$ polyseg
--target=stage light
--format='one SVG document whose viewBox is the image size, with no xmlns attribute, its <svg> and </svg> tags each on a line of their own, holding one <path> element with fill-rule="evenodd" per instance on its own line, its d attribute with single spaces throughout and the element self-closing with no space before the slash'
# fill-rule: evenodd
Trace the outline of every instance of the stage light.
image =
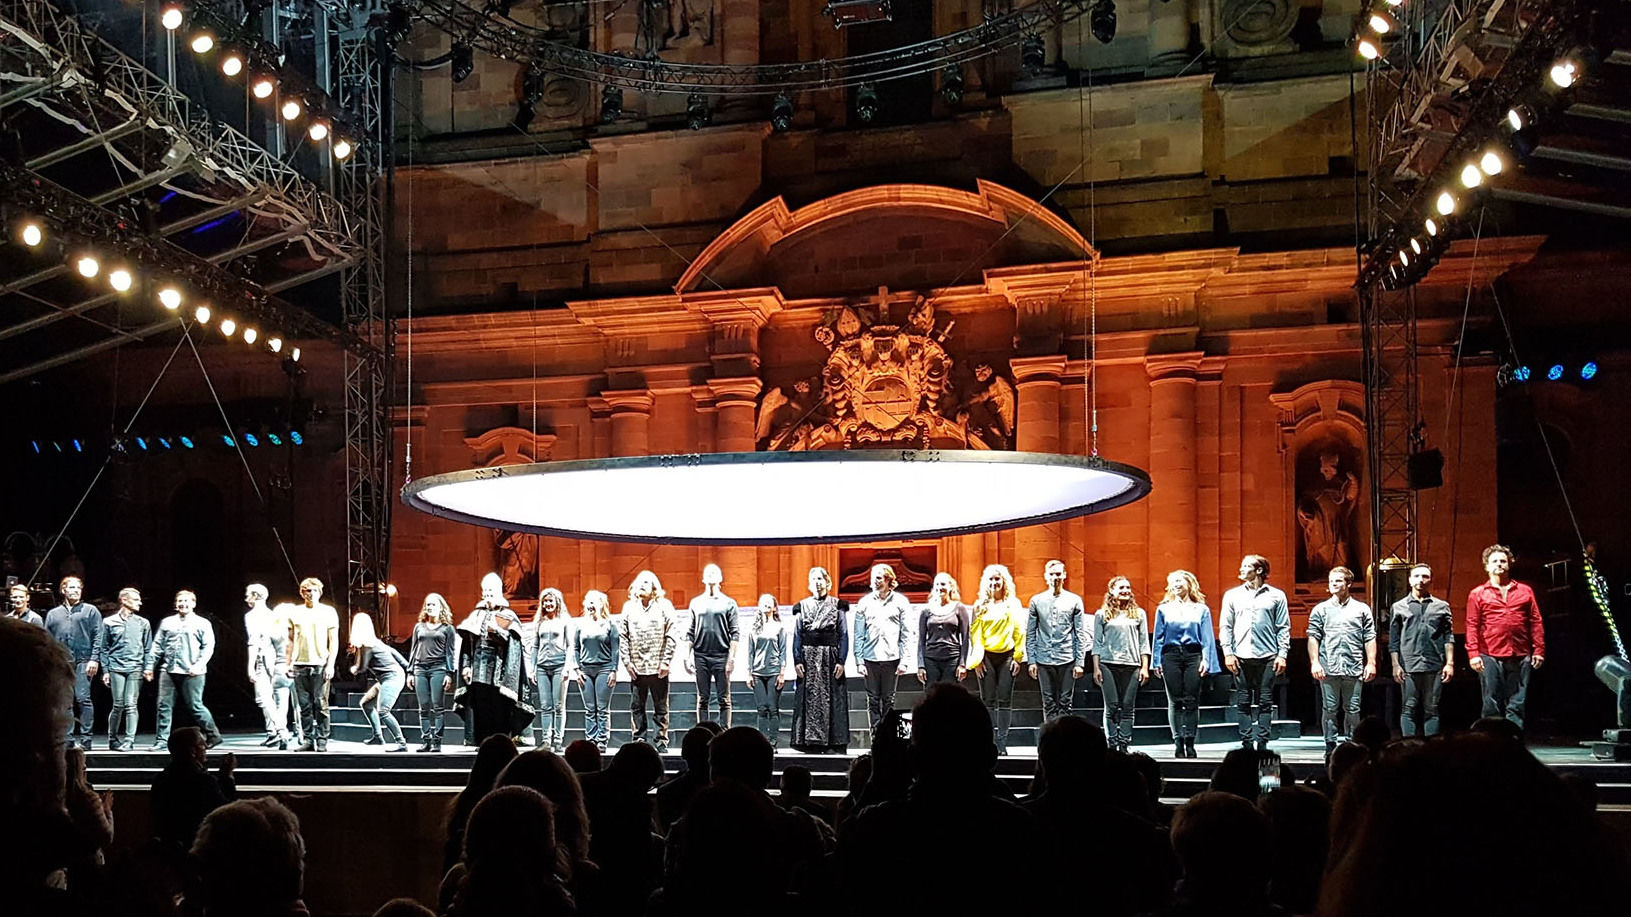
<svg viewBox="0 0 1631 917">
<path fill-rule="evenodd" d="M 225 318 L 219 324 L 219 329 L 224 336 L 231 337 L 236 330 L 236 322 L 230 318 Z"/>
<path fill-rule="evenodd" d="M 165 287 L 159 291 L 158 298 L 161 304 L 168 310 L 174 310 L 178 309 L 182 301 L 181 293 L 175 287 Z"/>
<path fill-rule="evenodd" d="M 298 430 L 291 430 L 289 434 L 289 438 L 292 444 L 298 446 L 303 444 L 303 436 Z"/>
<path fill-rule="evenodd" d="M 276 353 L 281 351 L 283 343 L 280 337 L 273 337 L 268 340 L 268 346 L 271 352 Z"/>
<path fill-rule="evenodd" d="M 1561 379 L 1566 371 L 1562 364 L 1554 364 L 1549 369 L 1547 373 L 1547 379 L 1551 381 L 1556 381 Z"/>
<path fill-rule="evenodd" d="M 253 447 L 258 447 L 259 441 L 257 437 L 252 433 L 246 432 L 243 435 L 243 439 L 248 446 Z"/>
<path fill-rule="evenodd" d="M 778 132 L 784 132 L 790 129 L 792 121 L 795 115 L 795 110 L 792 100 L 786 93 L 776 95 L 773 102 L 770 119 L 773 129 Z"/>
<path fill-rule="evenodd" d="M 1483 174 L 1476 164 L 1469 163 L 1462 170 L 1460 174 L 1460 180 L 1463 186 L 1469 189 L 1475 188 L 1482 184 L 1483 178 Z"/>
<path fill-rule="evenodd" d="M 1363 37 L 1357 40 L 1356 47 L 1357 51 L 1362 58 L 1368 61 L 1374 61 L 1381 57 L 1381 50 L 1378 44 L 1368 37 Z"/>
<path fill-rule="evenodd" d="M 166 437 L 159 437 L 157 441 L 163 449 L 168 450 L 172 448 L 172 444 L 170 439 Z"/>
<path fill-rule="evenodd" d="M 43 230 L 37 222 L 27 221 L 22 224 L 19 233 L 20 240 L 26 246 L 31 248 L 38 247 L 43 241 Z"/>
<path fill-rule="evenodd" d="M 179 442 L 183 448 L 190 450 L 196 446 L 190 437 L 184 435 L 179 437 Z"/>
<path fill-rule="evenodd" d="M 1026 74 L 1033 77 L 1039 75 L 1046 65 L 1046 45 L 1041 34 L 1033 32 L 1025 36 L 1022 41 L 1021 52 L 1021 65 Z"/>
<path fill-rule="evenodd" d="M 456 42 L 452 45 L 450 54 L 451 68 L 451 75 L 454 83 L 461 83 L 471 75 L 474 67 L 473 56 L 473 48 L 468 44 L 461 42 Z"/>
<path fill-rule="evenodd" d="M 1483 173 L 1489 176 L 1494 176 L 1502 172 L 1505 163 L 1495 151 L 1491 150 L 1486 152 L 1479 160 L 1479 167 Z"/>
<path fill-rule="evenodd" d="M 320 142 L 328 136 L 330 128 L 327 122 L 319 119 L 312 122 L 308 128 L 308 135 L 311 140 L 315 142 Z"/>
<path fill-rule="evenodd" d="M 1371 14 L 1368 19 L 1368 24 L 1371 29 L 1379 35 L 1385 35 L 1392 31 L 1394 24 L 1391 18 L 1386 14 L 1379 11 Z"/>
<path fill-rule="evenodd" d="M 712 119 L 712 114 L 706 98 L 701 93 L 692 93 L 687 96 L 687 127 L 692 130 L 699 130 L 710 123 Z"/>
<path fill-rule="evenodd" d="M 76 260 L 75 266 L 78 273 L 83 277 L 87 279 L 93 278 L 97 276 L 100 270 L 100 265 L 98 260 L 93 256 L 87 255 L 83 255 Z"/>
<path fill-rule="evenodd" d="M 351 143 L 347 140 L 343 138 L 339 138 L 334 143 L 332 149 L 333 154 L 337 159 L 342 160 L 347 158 L 351 155 L 353 148 Z"/>
<path fill-rule="evenodd" d="M 32 450 L 36 455 L 41 454 L 41 448 L 38 441 L 31 441 Z"/>
<path fill-rule="evenodd" d="M 194 316 L 196 321 L 201 324 L 207 324 L 211 316 L 211 310 L 206 306 L 200 305 L 195 311 Z"/>
<path fill-rule="evenodd" d="M 268 433 L 267 438 L 270 444 L 274 446 L 280 446 L 283 444 L 281 439 L 277 433 Z"/>
<path fill-rule="evenodd" d="M 230 434 L 222 434 L 221 439 L 224 445 L 230 448 L 236 448 L 236 443 L 234 437 Z"/>
<path fill-rule="evenodd" d="M 858 88 L 856 98 L 856 114 L 861 123 L 870 123 L 877 115 L 879 108 L 879 102 L 875 85 L 869 82 L 861 84 Z"/>
<path fill-rule="evenodd" d="M 948 64 L 942 71 L 940 86 L 940 93 L 943 101 L 949 105 L 956 105 L 962 103 L 964 95 L 965 83 L 960 64 Z"/>
<path fill-rule="evenodd" d="M 229 77 L 235 77 L 242 72 L 244 65 L 244 59 L 238 51 L 229 51 L 224 56 L 221 63 L 221 68 L 224 74 Z"/>
<path fill-rule="evenodd" d="M 300 102 L 295 99 L 288 99 L 283 104 L 281 110 L 283 118 L 290 121 L 297 119 L 301 115 L 303 108 Z"/>
<path fill-rule="evenodd" d="M 1552 84 L 1559 88 L 1566 89 L 1570 87 L 1578 80 L 1579 72 L 1578 66 L 1573 60 L 1563 59 L 1557 62 L 1550 68 L 1548 76 Z"/>
<path fill-rule="evenodd" d="M 1579 377 L 1583 380 L 1590 380 L 1594 378 L 1598 371 L 1598 365 L 1593 361 L 1587 361 L 1581 368 Z"/>
<path fill-rule="evenodd" d="M 243 330 L 242 337 L 243 341 L 247 344 L 253 344 L 256 340 L 258 336 L 257 330 L 253 327 L 248 327 Z"/>
<path fill-rule="evenodd" d="M 600 124 L 614 124 L 624 114 L 623 103 L 623 93 L 620 87 L 612 85 L 605 85 L 602 90 L 600 112 Z"/>
<path fill-rule="evenodd" d="M 1511 130 L 1516 131 L 1522 130 L 1525 127 L 1527 120 L 1524 110 L 1516 106 L 1508 110 L 1506 117 L 1507 123 Z"/>
<path fill-rule="evenodd" d="M 261 75 L 256 77 L 251 86 L 251 94 L 258 99 L 265 99 L 271 96 L 275 89 L 277 82 L 274 77 L 267 75 Z"/>
<path fill-rule="evenodd" d="M 1388 6 L 1396 7 L 1401 5 L 1405 0 L 1384 0 Z"/>
<path fill-rule="evenodd" d="M 290 351 L 289 359 L 294 362 L 298 362 L 301 358 L 301 349 L 298 347 L 293 347 Z"/>
<path fill-rule="evenodd" d="M 1430 217 L 1424 220 L 1424 228 L 1427 234 L 1431 237 L 1437 236 L 1439 229 L 1439 225 Z"/>
<path fill-rule="evenodd" d="M 1097 0 L 1089 12 L 1089 28 L 1094 37 L 1103 44 L 1108 44 L 1115 39 L 1117 27 L 1117 12 L 1113 0 Z"/>
<path fill-rule="evenodd" d="M 108 278 L 110 286 L 117 292 L 127 292 L 132 288 L 133 278 L 129 271 L 121 267 L 110 272 Z"/>
<path fill-rule="evenodd" d="M 60 442 L 54 441 L 51 444 L 54 450 L 59 454 L 63 452 Z"/>
<path fill-rule="evenodd" d="M 200 31 L 192 37 L 190 44 L 191 49 L 198 54 L 203 54 L 208 52 L 214 48 L 215 44 L 213 36 L 207 31 Z"/>
<path fill-rule="evenodd" d="M 170 32 L 180 28 L 184 18 L 184 14 L 179 4 L 168 4 L 162 9 L 160 21 L 163 28 Z"/>
<path fill-rule="evenodd" d="M 398 594 L 398 587 L 393 583 L 388 583 L 383 590 L 384 594 L 392 598 L 396 597 Z"/>
<path fill-rule="evenodd" d="M 138 436 L 135 440 L 138 447 L 143 451 L 148 451 L 148 445 L 146 439 L 143 437 Z"/>
<path fill-rule="evenodd" d="M 1399 260 L 1403 266 L 1408 267 L 1410 263 L 1409 253 L 1401 249 L 1398 253 Z"/>
<path fill-rule="evenodd" d="M 1436 198 L 1435 207 L 1437 211 L 1440 215 L 1447 216 L 1453 214 L 1456 208 L 1456 201 L 1453 195 L 1449 191 L 1444 191 Z"/>
<path fill-rule="evenodd" d="M 1411 238 L 1409 243 L 1413 253 L 1419 256 L 1422 254 L 1422 247 L 1418 239 L 1414 238 Z"/>
</svg>

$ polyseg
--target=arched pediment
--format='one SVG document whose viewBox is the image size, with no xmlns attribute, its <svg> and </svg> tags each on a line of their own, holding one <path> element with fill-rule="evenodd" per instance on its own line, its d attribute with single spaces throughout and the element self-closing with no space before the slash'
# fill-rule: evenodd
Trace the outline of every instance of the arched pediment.
<svg viewBox="0 0 1631 917">
<path fill-rule="evenodd" d="M 938 186 L 910 184 L 880 185 L 846 192 L 791 211 L 780 195 L 755 209 L 722 233 L 700 254 L 676 284 L 675 291 L 776 287 L 791 299 L 873 291 L 878 287 L 925 290 L 978 279 L 982 270 L 995 267 L 1092 259 L 1094 249 L 1069 223 L 1030 197 L 981 179 L 973 192 Z"/>
</svg>

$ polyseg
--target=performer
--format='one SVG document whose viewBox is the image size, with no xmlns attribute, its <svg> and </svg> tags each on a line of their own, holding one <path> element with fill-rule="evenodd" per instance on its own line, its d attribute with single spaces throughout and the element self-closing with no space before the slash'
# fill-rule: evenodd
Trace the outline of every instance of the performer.
<svg viewBox="0 0 1631 917">
<path fill-rule="evenodd" d="M 648 696 L 654 700 L 656 711 L 656 735 L 654 744 L 659 753 L 667 752 L 669 735 L 669 674 L 679 633 L 672 604 L 667 600 L 656 574 L 644 569 L 631 583 L 619 622 L 621 663 L 631 676 L 631 697 L 632 741 L 646 742 L 647 730 L 646 704 Z"/>
<path fill-rule="evenodd" d="M 999 755 L 1007 755 L 1007 742 L 1011 724 L 1014 680 L 1026 658 L 1025 609 L 1017 598 L 1012 577 L 1006 566 L 994 564 L 986 567 L 982 574 L 980 592 L 972 611 L 969 668 L 978 676 L 981 699 L 993 713 L 995 742 Z"/>
<path fill-rule="evenodd" d="M 1482 717 L 1505 717 L 1522 729 L 1526 694 L 1530 674 L 1544 663 L 1545 645 L 1542 619 L 1535 595 L 1529 586 L 1511 578 L 1510 572 L 1515 556 L 1509 547 L 1497 544 L 1483 549 L 1482 558 L 1489 580 L 1471 590 L 1466 604 L 1467 646 L 1470 668 L 1479 675 L 1483 700 Z"/>
<path fill-rule="evenodd" d="M 168 676 L 169 643 L 172 633 L 156 631 L 149 646 L 149 656 L 145 662 L 143 680 L 156 681 L 155 724 L 155 740 L 148 751 L 167 751 L 173 719 L 175 695 L 174 683 Z M 157 680 L 152 676 L 154 672 L 158 673 Z"/>
<path fill-rule="evenodd" d="M 7 615 L 12 618 L 44 628 L 44 620 L 40 615 L 30 609 L 30 595 L 28 587 L 20 582 L 9 587 L 8 594 L 9 609 Z"/>
<path fill-rule="evenodd" d="M 863 667 L 870 727 L 874 728 L 892 708 L 899 675 L 912 673 L 908 648 L 912 644 L 908 621 L 914 617 L 909 600 L 894 590 L 898 580 L 890 565 L 880 563 L 872 567 L 870 577 L 872 591 L 858 601 L 854 609 L 853 640 L 854 658 Z"/>
<path fill-rule="evenodd" d="M 721 591 L 723 575 L 720 567 L 711 563 L 704 567 L 702 577 L 704 591 L 689 603 L 690 621 L 688 635 L 694 657 L 697 700 L 697 723 L 708 720 L 710 688 L 718 696 L 719 724 L 727 728 L 731 725 L 732 702 L 730 684 L 739 645 L 738 605 L 732 598 Z"/>
<path fill-rule="evenodd" d="M 108 722 L 109 749 L 117 753 L 134 749 L 138 717 L 138 703 L 142 681 L 141 675 L 152 640 L 152 629 L 147 619 L 139 614 L 142 599 L 138 589 L 127 587 L 119 592 L 119 610 L 104 620 L 95 654 L 104 685 L 110 688 L 113 703 Z"/>
<path fill-rule="evenodd" d="M 1328 573 L 1328 588 L 1331 598 L 1318 604 L 1311 611 L 1307 631 L 1311 673 L 1321 684 L 1324 735 L 1327 757 L 1339 743 L 1351 737 L 1359 719 L 1361 704 L 1359 685 L 1374 678 L 1376 671 L 1376 634 L 1373 612 L 1367 604 L 1351 597 L 1352 570 L 1344 566 L 1336 566 Z"/>
<path fill-rule="evenodd" d="M 500 734 L 514 736 L 524 730 L 533 718 L 535 711 L 523 701 L 520 692 L 524 671 L 524 649 L 519 618 L 510 608 L 503 592 L 502 580 L 496 572 L 490 572 L 481 579 L 481 599 L 469 616 L 458 626 L 461 685 L 455 696 L 455 708 L 465 725 L 465 744 L 479 746 L 489 735 Z"/>
<path fill-rule="evenodd" d="M 1197 578 L 1188 570 L 1176 570 L 1169 574 L 1164 599 L 1157 609 L 1152 642 L 1152 669 L 1154 676 L 1164 682 L 1170 706 L 1175 712 L 1172 727 L 1176 758 L 1197 758 L 1195 744 L 1199 723 L 1198 702 L 1202 677 L 1220 671 L 1212 618 Z"/>
<path fill-rule="evenodd" d="M 583 598 L 583 617 L 576 623 L 572 638 L 572 651 L 569 658 L 576 667 L 570 677 L 579 685 L 585 718 L 585 738 L 594 744 L 599 751 L 606 752 L 610 734 L 610 698 L 617 679 L 621 639 L 620 631 L 609 618 L 609 596 L 598 590 L 590 590 Z"/>
<path fill-rule="evenodd" d="M 574 668 L 571 658 L 575 627 L 562 593 L 552 587 L 541 591 L 536 618 L 532 668 L 538 691 L 538 708 L 542 726 L 539 746 L 558 753 L 564 751 L 565 709 L 564 685 L 567 673 Z"/>
<path fill-rule="evenodd" d="M 324 589 L 322 581 L 312 576 L 301 581 L 298 588 L 302 599 L 301 605 L 281 604 L 277 610 L 278 615 L 289 620 L 290 646 L 290 675 L 293 680 L 305 742 L 298 748 L 302 751 L 326 752 L 331 730 L 329 707 L 330 686 L 339 649 L 339 623 L 336 608 L 321 601 Z"/>
<path fill-rule="evenodd" d="M 960 600 L 960 590 L 950 573 L 941 572 L 937 574 L 932 584 L 929 599 L 919 614 L 917 632 L 919 636 L 917 679 L 924 685 L 947 681 L 960 681 L 966 676 L 970 641 L 971 612 Z"/>
<path fill-rule="evenodd" d="M 103 620 L 100 610 L 93 605 L 82 602 L 83 584 L 78 576 L 65 576 L 59 583 L 60 604 L 48 611 L 44 618 L 44 626 L 54 639 L 66 649 L 72 660 L 75 674 L 74 694 L 70 707 L 71 727 L 68 737 L 68 744 L 76 743 L 84 750 L 90 750 L 94 723 L 94 708 L 91 695 L 91 680 L 98 674 L 99 666 L 96 660 L 96 649 L 101 639 Z"/>
<path fill-rule="evenodd" d="M 247 609 L 243 619 L 247 643 L 247 674 L 255 692 L 256 701 L 265 722 L 266 734 L 261 747 L 277 746 L 281 750 L 287 750 L 290 697 L 294 682 L 289 674 L 289 622 L 276 614 L 266 603 L 269 593 L 265 585 L 254 583 L 246 587 L 244 599 Z"/>
<path fill-rule="evenodd" d="M 457 654 L 457 636 L 452 624 L 452 612 L 447 602 L 439 593 L 427 593 L 413 631 L 410 652 L 410 661 L 420 713 L 421 745 L 417 752 L 440 752 L 445 725 L 445 706 L 447 694 L 452 690 Z"/>
<path fill-rule="evenodd" d="M 390 734 L 393 745 L 387 752 L 404 752 L 408 750 L 404 734 L 393 712 L 393 707 L 405 685 L 408 662 L 393 648 L 378 638 L 371 617 L 364 612 L 353 616 L 349 633 L 349 646 L 355 657 L 350 674 L 368 673 L 375 681 L 363 697 L 360 706 L 372 729 L 372 736 L 363 745 L 386 745 L 382 729 Z"/>
<path fill-rule="evenodd" d="M 208 749 L 220 745 L 223 738 L 212 715 L 203 702 L 203 698 L 208 665 L 215 650 L 215 636 L 212 624 L 196 612 L 196 595 L 189 590 L 181 590 L 175 595 L 175 613 L 163 619 L 154 638 L 145 666 L 144 679 L 152 680 L 156 673 L 171 683 L 174 692 L 199 728 L 205 732 Z M 160 726 L 168 742 L 168 716 Z M 161 646 L 164 660 L 163 667 L 156 670 Z"/>
<path fill-rule="evenodd" d="M 792 652 L 797 680 L 790 743 L 794 749 L 808 753 L 844 753 L 847 749 L 849 734 L 848 692 L 844 665 L 850 648 L 846 617 L 849 607 L 847 602 L 829 594 L 833 581 L 824 567 L 812 567 L 808 574 L 809 596 L 794 605 Z"/>
<path fill-rule="evenodd" d="M 748 635 L 749 655 L 749 672 L 757 713 L 755 726 L 770 741 L 772 749 L 778 746 L 780 728 L 780 696 L 786 681 L 794 678 L 793 629 L 791 624 L 783 621 L 775 597 L 767 593 L 759 598 L 757 613 Z"/>
<path fill-rule="evenodd" d="M 1438 710 L 1442 685 L 1450 681 L 1454 673 L 1454 642 L 1452 613 L 1447 602 L 1431 595 L 1432 570 L 1427 564 L 1416 564 L 1409 572 L 1410 594 L 1392 605 L 1389 624 L 1392 667 L 1395 679 L 1401 684 L 1403 696 L 1401 731 L 1404 736 L 1437 735 L 1439 731 Z"/>
<path fill-rule="evenodd" d="M 1239 571 L 1241 585 L 1226 591 L 1221 604 L 1219 642 L 1223 649 L 1225 666 L 1234 676 L 1240 735 L 1243 747 L 1251 747 L 1253 740 L 1252 705 L 1256 705 L 1256 749 L 1267 750 L 1272 722 L 1274 678 L 1285 671 L 1290 645 L 1290 622 L 1287 601 L 1284 592 L 1266 583 L 1270 563 L 1263 555 L 1249 554 L 1243 558 Z"/>
<path fill-rule="evenodd" d="M 1083 676 L 1092 647 L 1093 624 L 1080 597 L 1064 589 L 1066 574 L 1064 562 L 1056 559 L 1046 562 L 1044 576 L 1048 589 L 1032 597 L 1027 610 L 1025 642 L 1029 675 L 1038 681 L 1041 690 L 1044 722 L 1071 714 L 1073 707 L 1075 681 Z"/>
<path fill-rule="evenodd" d="M 1133 741 L 1137 689 L 1148 681 L 1151 656 L 1147 613 L 1137 604 L 1130 580 L 1122 575 L 1109 579 L 1103 602 L 1095 615 L 1092 645 L 1094 680 L 1102 688 L 1104 699 L 1104 728 L 1111 749 L 1127 752 Z"/>
</svg>

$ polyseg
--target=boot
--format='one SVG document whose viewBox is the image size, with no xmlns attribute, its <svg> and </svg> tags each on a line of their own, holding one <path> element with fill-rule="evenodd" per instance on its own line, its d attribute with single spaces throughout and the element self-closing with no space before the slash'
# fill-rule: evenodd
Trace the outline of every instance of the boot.
<svg viewBox="0 0 1631 917">
<path fill-rule="evenodd" d="M 998 708 L 995 712 L 995 737 L 998 755 L 1008 755 L 1007 743 L 1011 724 L 1011 708 Z"/>
<path fill-rule="evenodd" d="M 1192 759 L 1197 758 L 1197 752 L 1195 746 L 1195 738 L 1191 736 L 1186 738 L 1184 742 L 1185 748 L 1185 757 Z"/>
</svg>

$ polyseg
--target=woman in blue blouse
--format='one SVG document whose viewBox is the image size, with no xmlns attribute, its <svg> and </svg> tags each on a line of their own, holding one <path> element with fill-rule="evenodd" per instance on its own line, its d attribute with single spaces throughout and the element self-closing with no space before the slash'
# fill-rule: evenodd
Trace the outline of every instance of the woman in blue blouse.
<svg viewBox="0 0 1631 917">
<path fill-rule="evenodd" d="M 1187 570 L 1177 570 L 1168 575 L 1165 597 L 1156 612 L 1152 643 L 1152 667 L 1154 675 L 1163 680 L 1169 697 L 1169 708 L 1174 711 L 1171 727 L 1175 746 L 1175 758 L 1197 758 L 1195 743 L 1198 727 L 1198 698 L 1202 676 L 1219 671 L 1215 634 L 1211 615 L 1196 577 Z"/>
<path fill-rule="evenodd" d="M 576 667 L 571 678 L 579 685 L 585 712 L 585 738 L 595 744 L 601 752 L 606 750 L 610 734 L 610 701 L 617 674 L 620 644 L 618 628 L 609 620 L 609 598 L 604 592 L 593 590 L 585 594 L 583 602 L 583 615 L 573 633 L 571 660 Z"/>
</svg>

